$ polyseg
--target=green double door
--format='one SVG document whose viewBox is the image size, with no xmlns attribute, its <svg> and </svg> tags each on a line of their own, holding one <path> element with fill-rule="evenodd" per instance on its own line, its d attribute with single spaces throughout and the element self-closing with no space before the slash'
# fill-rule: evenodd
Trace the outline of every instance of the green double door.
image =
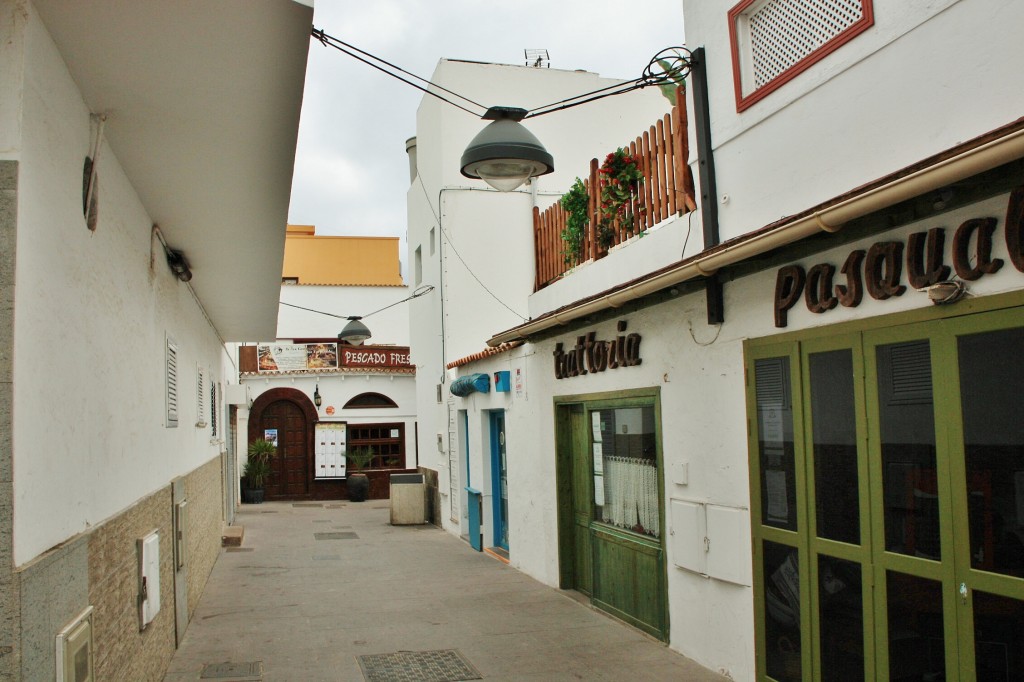
<svg viewBox="0 0 1024 682">
<path fill-rule="evenodd" d="M 615 397 L 594 396 L 576 397 L 557 406 L 557 428 L 559 460 L 559 522 L 561 587 L 578 591 L 590 597 L 593 604 L 648 633 L 666 641 L 669 635 L 664 540 L 663 485 L 660 430 L 656 391 L 635 391 Z"/>
<path fill-rule="evenodd" d="M 747 363 L 758 676 L 764 680 L 1024 680 L 1024 309 L 1019 307 L 825 336 L 795 336 L 782 343 L 747 342 Z"/>
</svg>

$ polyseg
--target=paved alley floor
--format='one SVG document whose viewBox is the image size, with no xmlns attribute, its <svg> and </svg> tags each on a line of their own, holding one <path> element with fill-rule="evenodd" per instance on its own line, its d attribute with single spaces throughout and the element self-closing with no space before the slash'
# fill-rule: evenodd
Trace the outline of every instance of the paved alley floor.
<svg viewBox="0 0 1024 682">
<path fill-rule="evenodd" d="M 222 550 L 184 639 L 167 672 L 166 682 L 203 679 L 308 682 L 323 680 L 363 682 L 418 680 L 654 680 L 720 681 L 725 680 L 639 632 L 486 555 L 471 550 L 466 543 L 433 526 L 389 526 L 388 500 L 360 503 L 326 503 L 317 506 L 276 503 L 242 506 L 235 523 L 246 527 L 242 548 Z"/>
</svg>

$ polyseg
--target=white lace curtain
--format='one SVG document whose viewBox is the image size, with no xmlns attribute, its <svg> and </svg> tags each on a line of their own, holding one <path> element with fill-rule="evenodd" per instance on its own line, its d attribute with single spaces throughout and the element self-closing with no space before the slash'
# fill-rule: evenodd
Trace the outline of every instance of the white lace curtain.
<svg viewBox="0 0 1024 682">
<path fill-rule="evenodd" d="M 624 529 L 637 530 L 656 537 L 660 537 L 660 520 L 658 506 L 658 483 L 657 468 L 653 461 L 635 458 L 612 456 L 604 456 L 604 473 L 605 503 L 603 507 L 603 521 Z"/>
</svg>

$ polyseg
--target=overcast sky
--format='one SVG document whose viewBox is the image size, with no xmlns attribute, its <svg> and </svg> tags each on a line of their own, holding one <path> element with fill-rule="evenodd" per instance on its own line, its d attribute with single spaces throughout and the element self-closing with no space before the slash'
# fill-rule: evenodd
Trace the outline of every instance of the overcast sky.
<svg viewBox="0 0 1024 682">
<path fill-rule="evenodd" d="M 683 44 L 682 0 L 518 0 L 511 2 L 468 0 L 316 0 L 314 27 L 425 78 L 430 77 L 439 59 L 447 58 L 522 65 L 525 48 L 547 48 L 552 69 L 586 69 L 604 76 L 631 79 L 639 77 L 649 61 L 662 48 Z M 415 134 L 415 114 L 423 93 L 315 40 L 310 47 L 289 218 L 292 224 L 315 224 L 319 235 L 369 235 L 402 237 L 401 256 L 405 261 L 406 197 L 409 175 L 404 141 Z"/>
</svg>

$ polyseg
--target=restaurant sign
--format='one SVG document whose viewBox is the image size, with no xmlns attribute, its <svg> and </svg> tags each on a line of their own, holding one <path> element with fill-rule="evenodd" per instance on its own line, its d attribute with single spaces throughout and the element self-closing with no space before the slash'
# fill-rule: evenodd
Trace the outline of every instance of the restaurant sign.
<svg viewBox="0 0 1024 682">
<path fill-rule="evenodd" d="M 640 365 L 642 361 L 640 354 L 641 337 L 638 333 L 622 334 L 626 331 L 627 323 L 624 319 L 617 323 L 618 336 L 611 340 L 600 340 L 596 338 L 596 332 L 592 331 L 577 338 L 575 346 L 565 350 L 562 342 L 557 343 L 553 353 L 556 379 L 580 376 L 616 368 Z"/>
<path fill-rule="evenodd" d="M 947 265 L 946 228 L 936 227 L 927 231 L 910 234 L 905 243 L 897 240 L 877 242 L 868 248 L 851 251 L 838 271 L 843 280 L 835 284 L 836 266 L 831 263 L 819 263 L 808 269 L 794 263 L 778 269 L 774 300 L 775 327 L 787 327 L 788 312 L 802 297 L 807 308 L 812 313 L 821 314 L 838 306 L 856 307 L 862 302 L 865 291 L 872 299 L 881 300 L 902 296 L 908 289 L 903 283 L 903 267 L 907 272 L 906 283 L 917 291 L 948 280 L 953 273 L 961 281 L 974 281 L 1000 270 L 1004 264 L 1003 259 L 991 257 L 998 220 L 992 216 L 968 219 L 954 230 Z M 1020 272 L 1024 272 L 1024 186 L 1010 193 L 1003 236 L 1011 264 Z"/>
<path fill-rule="evenodd" d="M 409 348 L 390 346 L 348 346 L 331 343 L 288 344 L 277 343 L 275 344 L 259 344 L 257 348 L 258 372 L 265 373 L 317 370 L 333 370 L 345 368 L 366 369 L 411 368 Z"/>
</svg>

